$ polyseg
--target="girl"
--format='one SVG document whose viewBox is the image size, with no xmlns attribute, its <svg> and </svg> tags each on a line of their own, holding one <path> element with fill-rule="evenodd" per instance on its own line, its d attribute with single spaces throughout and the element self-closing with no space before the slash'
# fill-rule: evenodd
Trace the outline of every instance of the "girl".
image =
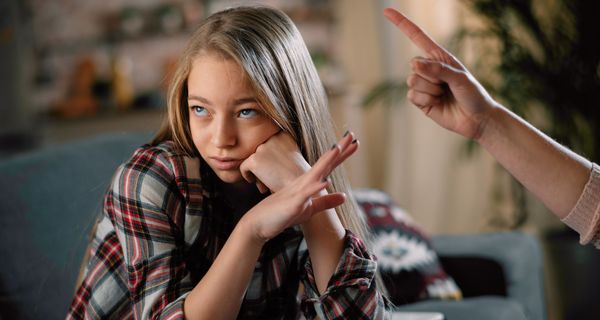
<svg viewBox="0 0 600 320">
<path fill-rule="evenodd" d="M 376 263 L 362 241 L 366 235 L 365 224 L 359 215 L 342 172 L 333 170 L 358 149 L 358 143 L 350 132 L 336 143 L 324 91 L 300 34 L 288 17 L 280 11 L 261 7 L 240 7 L 219 12 L 206 19 L 194 34 L 180 61 L 168 93 L 168 120 L 151 143 L 140 148 L 117 171 L 105 198 L 102 218 L 98 223 L 84 279 L 75 296 L 66 318 L 204 319 L 263 318 L 381 318 L 385 316 L 385 304 L 375 280 Z"/>
</svg>

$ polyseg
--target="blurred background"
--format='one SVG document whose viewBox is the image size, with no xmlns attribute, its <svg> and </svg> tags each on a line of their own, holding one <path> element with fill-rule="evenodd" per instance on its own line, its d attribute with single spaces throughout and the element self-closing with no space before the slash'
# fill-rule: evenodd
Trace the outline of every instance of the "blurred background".
<svg viewBox="0 0 600 320">
<path fill-rule="evenodd" d="M 600 76 L 599 5 L 597 1 L 562 1 L 421 0 L 417 1 L 311 0 L 220 1 L 213 0 L 1 0 L 0 5 L 0 160 L 37 149 L 110 132 L 152 132 L 158 130 L 164 110 L 164 90 L 174 65 L 194 27 L 207 15 L 232 5 L 258 3 L 281 8 L 295 21 L 305 40 L 329 94 L 331 110 L 340 134 L 350 128 L 360 137 L 362 149 L 347 165 L 353 186 L 379 188 L 391 194 L 395 201 L 406 209 L 429 234 L 458 234 L 517 229 L 539 236 L 546 252 L 546 273 L 550 319 L 576 319 L 582 309 L 599 309 L 590 299 L 598 294 L 599 277 L 593 273 L 600 267 L 599 254 L 592 248 L 578 246 L 576 237 L 496 164 L 490 156 L 471 143 L 440 128 L 404 99 L 404 79 L 408 75 L 410 58 L 423 54 L 382 17 L 382 9 L 389 6 L 400 9 L 441 44 L 451 49 L 498 99 L 561 142 L 598 162 L 600 155 L 600 113 L 596 110 L 600 99 Z"/>
</svg>

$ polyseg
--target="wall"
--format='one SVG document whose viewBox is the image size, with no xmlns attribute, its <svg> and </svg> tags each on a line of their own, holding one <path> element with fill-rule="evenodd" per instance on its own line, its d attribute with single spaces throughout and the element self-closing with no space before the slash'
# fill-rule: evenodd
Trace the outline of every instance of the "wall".
<svg viewBox="0 0 600 320">
<path fill-rule="evenodd" d="M 0 157 L 15 152 L 32 144 L 33 137 L 31 133 L 33 122 L 31 118 L 32 112 L 30 105 L 32 69 L 31 64 L 31 42 L 32 34 L 29 24 L 30 16 L 22 4 L 16 0 L 0 1 L 0 138 Z"/>
<path fill-rule="evenodd" d="M 493 219 L 501 218 L 510 221 L 514 212 L 507 187 L 510 182 L 506 174 L 484 150 L 477 149 L 473 155 L 467 156 L 465 152 L 466 139 L 442 129 L 408 102 L 404 101 L 390 108 L 381 105 L 366 109 L 359 106 L 364 94 L 376 84 L 385 79 L 405 79 L 409 72 L 409 62 L 412 57 L 424 54 L 382 16 L 382 9 L 389 6 L 399 9 L 406 14 L 440 44 L 447 44 L 461 23 L 476 23 L 457 0 L 385 1 L 338 0 L 336 4 L 338 35 L 336 39 L 338 57 L 347 75 L 348 87 L 345 100 L 333 106 L 334 115 L 340 127 L 353 129 L 361 140 L 362 151 L 347 164 L 354 186 L 381 188 L 390 193 L 397 202 L 406 208 L 430 233 L 474 233 L 499 228 L 489 223 Z M 546 227 L 560 224 L 538 202 L 532 199 L 531 214 L 533 223 L 526 228 L 536 233 L 540 226 Z M 461 53 L 468 67 L 469 58 L 477 54 L 473 49 Z"/>
</svg>

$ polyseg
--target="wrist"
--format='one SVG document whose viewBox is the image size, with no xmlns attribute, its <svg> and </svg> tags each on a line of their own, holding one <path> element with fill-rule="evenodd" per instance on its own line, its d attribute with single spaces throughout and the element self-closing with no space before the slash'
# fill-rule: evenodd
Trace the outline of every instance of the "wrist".
<svg viewBox="0 0 600 320">
<path fill-rule="evenodd" d="M 311 166 L 306 160 L 300 152 L 301 151 L 296 151 L 292 157 L 293 161 L 296 165 L 294 170 L 291 170 L 291 172 L 288 176 L 288 178 L 286 182 L 286 186 L 290 184 L 298 178 L 309 171 L 311 168 Z"/>
<path fill-rule="evenodd" d="M 300 225 L 305 237 L 310 237 L 315 236 L 328 238 L 343 239 L 345 235 L 345 229 L 340 220 L 335 209 L 329 209 L 325 211 L 315 214 L 311 218 Z"/>
<path fill-rule="evenodd" d="M 260 236 L 258 229 L 245 215 L 237 224 L 233 232 L 237 234 L 249 244 L 253 247 L 261 250 L 264 245 L 269 239 Z"/>
<path fill-rule="evenodd" d="M 494 135 L 494 128 L 497 128 L 499 122 L 502 115 L 506 110 L 503 106 L 495 102 L 492 102 L 486 112 L 482 113 L 477 120 L 478 124 L 478 128 L 473 140 L 483 146 L 487 143 L 492 140 L 494 140 L 489 137 Z"/>
</svg>

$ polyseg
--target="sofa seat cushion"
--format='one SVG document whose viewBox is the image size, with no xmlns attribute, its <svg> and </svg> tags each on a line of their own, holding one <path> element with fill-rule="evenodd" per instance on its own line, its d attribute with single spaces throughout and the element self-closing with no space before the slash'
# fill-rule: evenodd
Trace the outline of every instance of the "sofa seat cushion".
<svg viewBox="0 0 600 320">
<path fill-rule="evenodd" d="M 467 315 L 469 320 L 524 320 L 528 319 L 520 303 L 509 298 L 496 296 L 480 296 L 482 297 L 465 298 L 459 301 L 435 300 L 423 301 L 398 307 L 398 311 L 412 312 L 416 311 L 427 312 L 439 312 L 445 315 L 445 320 L 457 320 L 468 319 L 464 316 Z"/>
</svg>

